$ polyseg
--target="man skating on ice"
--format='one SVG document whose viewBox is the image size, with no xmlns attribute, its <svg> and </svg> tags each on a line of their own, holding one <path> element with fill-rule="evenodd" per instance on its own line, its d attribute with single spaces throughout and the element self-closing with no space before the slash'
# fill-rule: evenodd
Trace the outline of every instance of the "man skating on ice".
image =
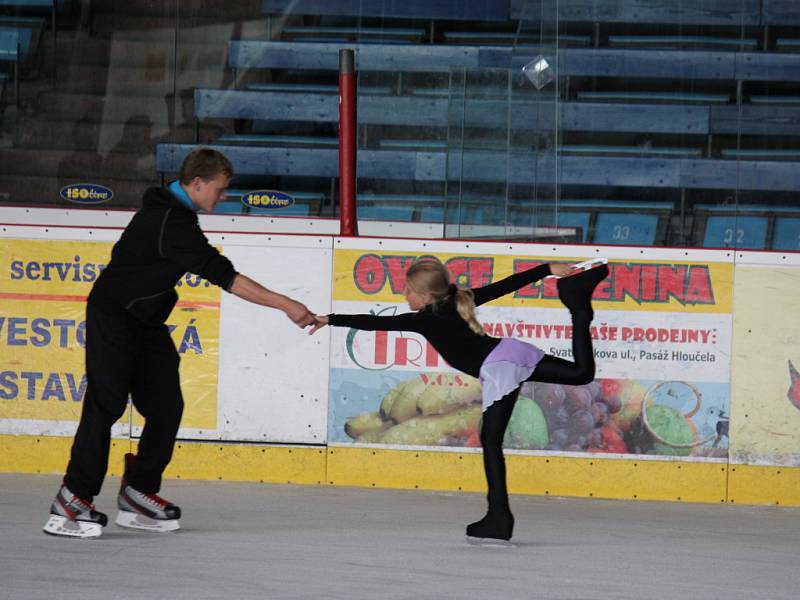
<svg viewBox="0 0 800 600">
<path fill-rule="evenodd" d="M 51 513 L 43 531 L 69 537 L 98 537 L 107 523 L 107 516 L 95 510 L 92 501 L 99 492 L 107 470 L 112 425 L 124 414 L 129 397 L 145 420 L 137 455 L 126 454 L 124 475 L 118 497 L 119 513 L 116 522 L 121 526 L 160 531 L 178 530 L 181 509 L 158 495 L 163 472 L 170 462 L 183 408 L 179 379 L 179 357 L 165 322 L 177 301 L 175 285 L 186 272 L 197 274 L 234 295 L 254 303 L 283 311 L 300 328 L 314 323 L 314 316 L 303 304 L 264 287 L 236 271 L 230 261 L 211 246 L 199 226 L 197 211 L 212 212 L 217 203 L 225 199 L 225 190 L 233 174 L 231 163 L 219 152 L 202 147 L 189 154 L 183 162 L 179 180 L 164 188 L 150 188 L 144 193 L 142 208 L 136 213 L 112 251 L 111 261 L 96 281 L 88 297 L 86 321 L 86 362 L 87 386 L 80 419 L 63 483 L 51 506 Z"/>
</svg>

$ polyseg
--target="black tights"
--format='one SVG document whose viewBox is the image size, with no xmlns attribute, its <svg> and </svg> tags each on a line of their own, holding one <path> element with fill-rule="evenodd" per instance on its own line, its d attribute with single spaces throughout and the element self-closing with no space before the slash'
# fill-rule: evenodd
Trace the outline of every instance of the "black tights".
<svg viewBox="0 0 800 600">
<path fill-rule="evenodd" d="M 595 364 L 590 331 L 591 313 L 572 313 L 573 330 L 572 335 L 572 347 L 574 362 L 548 355 L 544 356 L 528 380 L 547 383 L 556 383 L 570 385 L 582 385 L 590 383 L 595 377 Z"/>
<path fill-rule="evenodd" d="M 517 389 L 491 405 L 483 414 L 480 436 L 483 449 L 483 458 L 488 490 L 489 512 L 509 512 L 505 465 L 502 445 L 506 429 L 520 390 Z M 539 363 L 528 381 L 577 385 L 587 384 L 594 379 L 595 367 L 590 330 L 591 315 L 581 313 L 573 313 L 573 330 L 572 345 L 574 362 L 547 355 Z"/>
</svg>

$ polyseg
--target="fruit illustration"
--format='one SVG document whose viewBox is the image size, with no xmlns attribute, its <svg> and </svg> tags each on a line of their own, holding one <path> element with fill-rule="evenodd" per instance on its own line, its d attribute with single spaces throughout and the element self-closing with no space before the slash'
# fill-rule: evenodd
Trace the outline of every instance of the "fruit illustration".
<svg viewBox="0 0 800 600">
<path fill-rule="evenodd" d="M 604 400 L 612 409 L 612 404 L 619 403 L 620 408 L 614 415 L 614 421 L 622 431 L 627 430 L 639 415 L 641 411 L 641 403 L 647 388 L 636 380 L 622 380 L 616 388 L 616 394 L 610 397 L 604 395 Z"/>
<path fill-rule="evenodd" d="M 504 445 L 509 448 L 526 449 L 543 449 L 548 443 L 548 429 L 546 420 L 543 412 L 539 405 L 530 398 L 519 396 L 507 428 L 504 440 Z"/>
<path fill-rule="evenodd" d="M 423 373 L 417 377 L 398 383 L 387 392 L 382 400 L 378 411 L 362 413 L 349 418 L 344 425 L 345 433 L 356 441 L 362 443 L 416 445 L 460 445 L 468 442 L 480 446 L 478 431 L 481 414 L 481 387 L 477 379 L 454 373 Z"/>
<path fill-rule="evenodd" d="M 345 432 L 349 437 L 356 438 L 365 434 L 368 432 L 377 430 L 382 431 L 388 427 L 391 423 L 382 419 L 378 412 L 366 412 L 347 420 L 345 424 Z"/>
<path fill-rule="evenodd" d="M 446 442 L 451 438 L 466 438 L 477 428 L 482 412 L 481 404 L 475 404 L 445 415 L 438 415 L 427 417 L 415 417 L 387 429 L 375 437 L 377 443 L 405 445 L 438 445 Z"/>
</svg>

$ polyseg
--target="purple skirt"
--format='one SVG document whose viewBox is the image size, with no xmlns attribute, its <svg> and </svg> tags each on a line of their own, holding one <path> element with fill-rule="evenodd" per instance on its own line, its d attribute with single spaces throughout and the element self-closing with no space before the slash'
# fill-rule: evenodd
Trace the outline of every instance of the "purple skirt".
<svg viewBox="0 0 800 600">
<path fill-rule="evenodd" d="M 484 411 L 496 401 L 502 398 L 517 388 L 528 379 L 544 356 L 544 352 L 540 348 L 513 338 L 503 338 L 483 362 L 480 371 L 480 380 L 482 387 L 482 405 Z"/>
</svg>

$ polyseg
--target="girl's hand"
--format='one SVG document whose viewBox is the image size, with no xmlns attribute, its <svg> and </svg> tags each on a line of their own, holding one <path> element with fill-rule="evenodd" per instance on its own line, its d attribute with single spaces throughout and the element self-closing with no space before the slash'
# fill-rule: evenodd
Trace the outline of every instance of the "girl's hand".
<svg viewBox="0 0 800 600">
<path fill-rule="evenodd" d="M 314 315 L 315 322 L 309 332 L 309 335 L 312 335 L 318 330 L 329 324 L 329 320 L 327 316 L 319 315 Z"/>
<path fill-rule="evenodd" d="M 570 265 L 562 263 L 549 263 L 550 270 L 552 275 L 558 277 L 565 277 L 570 275 L 574 273 L 575 271 L 574 267 Z"/>
</svg>

